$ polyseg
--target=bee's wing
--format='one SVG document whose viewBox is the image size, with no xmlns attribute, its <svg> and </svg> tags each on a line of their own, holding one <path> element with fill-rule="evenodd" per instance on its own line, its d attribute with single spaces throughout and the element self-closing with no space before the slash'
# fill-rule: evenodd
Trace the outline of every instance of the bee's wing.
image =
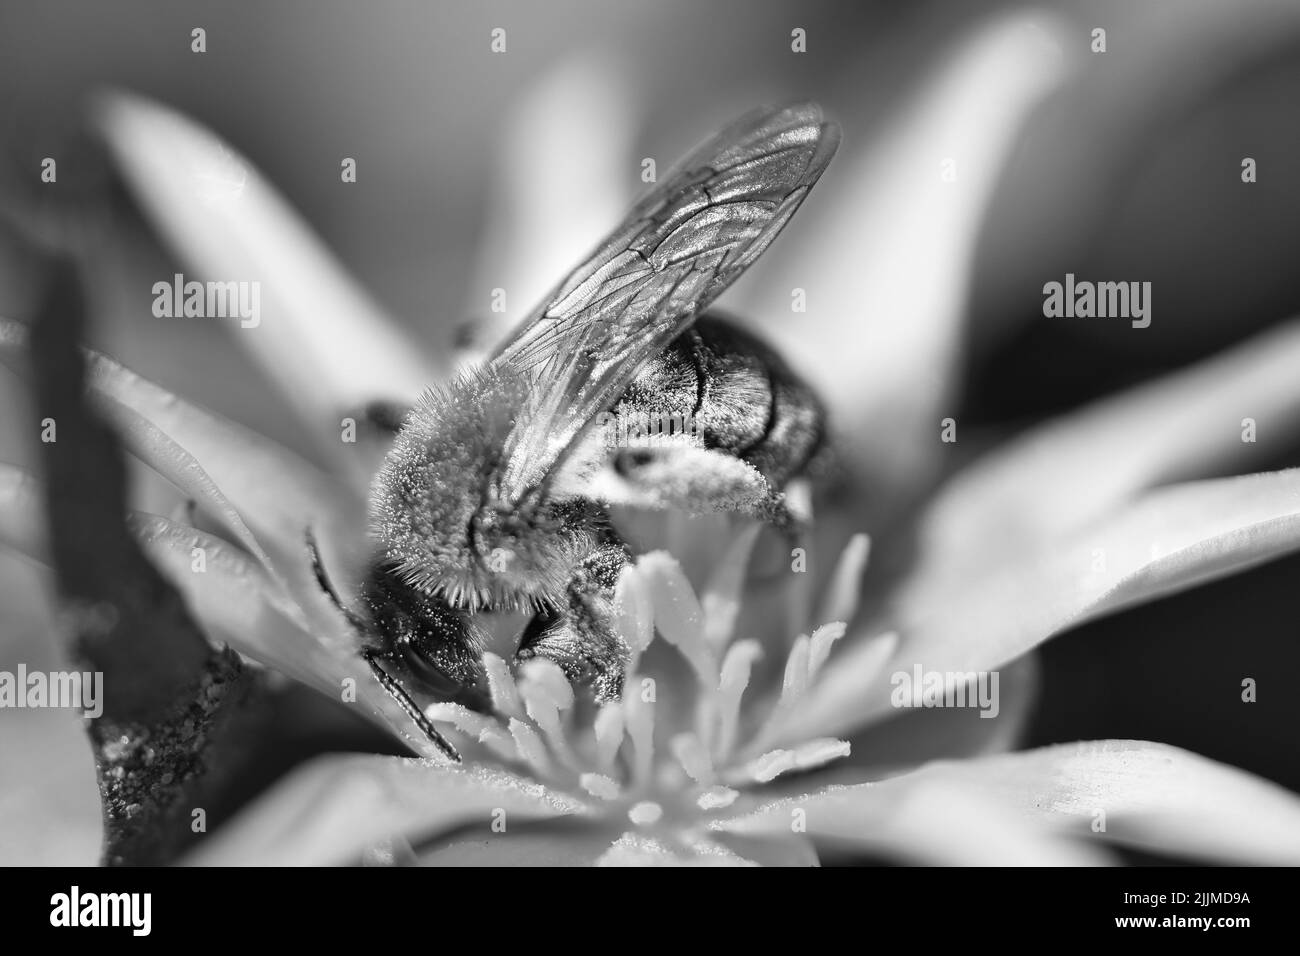
<svg viewBox="0 0 1300 956">
<path fill-rule="evenodd" d="M 519 416 L 504 451 L 499 493 L 506 502 L 515 502 L 542 485 L 596 415 L 612 406 L 643 365 L 687 328 L 696 316 L 761 254 L 792 215 L 829 162 L 839 142 L 838 126 L 822 122 L 820 107 L 810 102 L 777 109 L 767 108 L 747 114 L 693 152 L 636 205 L 624 222 L 566 279 L 499 349 L 494 361 L 524 369 L 533 376 L 532 397 Z"/>
</svg>

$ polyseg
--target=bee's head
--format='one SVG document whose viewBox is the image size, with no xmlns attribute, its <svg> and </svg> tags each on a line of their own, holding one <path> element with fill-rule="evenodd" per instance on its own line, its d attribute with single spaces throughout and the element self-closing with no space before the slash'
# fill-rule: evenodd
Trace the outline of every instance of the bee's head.
<svg viewBox="0 0 1300 956">
<path fill-rule="evenodd" d="M 454 607 L 507 610 L 534 608 L 554 603 L 562 593 L 572 546 L 542 500 L 529 500 L 510 508 L 498 501 L 495 490 L 500 454 L 527 393 L 528 379 L 507 370 L 489 368 L 467 374 L 424 396 L 405 421 L 374 482 L 370 500 L 371 529 L 385 561 L 405 582 L 425 592 L 443 597 Z"/>
</svg>

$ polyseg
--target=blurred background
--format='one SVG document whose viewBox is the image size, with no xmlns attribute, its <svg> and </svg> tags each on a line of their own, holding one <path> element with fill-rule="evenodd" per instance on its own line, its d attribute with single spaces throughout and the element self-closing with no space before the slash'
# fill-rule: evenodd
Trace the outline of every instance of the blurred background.
<svg viewBox="0 0 1300 956">
<path fill-rule="evenodd" d="M 371 296 L 449 368 L 467 321 L 480 320 L 479 340 L 491 339 L 490 290 L 509 289 L 508 320 L 522 316 L 643 189 L 641 159 L 654 158 L 662 174 L 675 158 L 730 118 L 766 102 L 813 97 L 845 131 L 840 155 L 789 230 L 720 304 L 763 329 L 826 394 L 884 500 L 923 465 L 937 478 L 951 463 L 918 462 L 916 435 L 950 413 L 962 423 L 964 456 L 1045 417 L 1208 356 L 1300 311 L 1300 125 L 1300 8 L 1285 2 L 855 3 L 733 0 L 630 2 L 331 2 L 288 0 L 261 3 L 2 1 L 0 21 L 0 177 L 7 195 L 56 211 L 100 206 L 114 211 L 113 240 L 94 263 L 93 338 L 100 348 L 167 387 L 315 458 L 319 451 L 223 322 L 162 322 L 151 316 L 152 283 L 182 269 L 86 146 L 85 110 L 96 91 L 122 87 L 164 102 L 216 131 L 266 174 Z M 1299 704 L 1283 681 L 1300 667 L 1294 597 L 1298 558 L 1069 632 L 1043 649 L 1044 679 L 1030 744 L 1104 736 L 1169 741 L 1300 789 Z M 77 718 L 59 710 L 0 713 L 0 862 L 93 862 L 98 850 L 98 809 L 90 758 Z M 60 666 L 49 628 L 48 580 L 20 559 L 0 553 L 0 668 Z M 1045 321 L 1041 286 L 1065 276 L 1153 283 L 1153 325 L 1137 332 L 1122 321 Z M 30 467 L 35 455 L 19 383 L 0 374 L 0 460 Z M 8 247 L 0 258 L 0 314 L 28 318 L 37 286 L 21 255 Z M 1300 464 L 1295 435 L 1261 442 L 1259 468 Z M 1242 708 L 1234 691 L 1244 674 L 1262 679 L 1259 704 Z M 57 188 L 43 189 L 37 177 L 43 157 L 59 157 Z M 809 313 L 791 316 L 791 288 L 808 289 Z M 146 508 L 165 492 L 143 476 L 137 492 Z M 342 158 L 357 159 L 357 183 L 340 182 Z M 1242 158 L 1257 160 L 1258 182 L 1241 183 Z M 206 53 L 191 52 L 193 28 L 206 31 Z M 505 29 L 505 53 L 490 51 L 492 29 Z M 806 52 L 792 51 L 792 30 L 806 31 Z M 1106 52 L 1093 52 L 1095 28 L 1106 30 Z M 954 161 L 955 183 L 940 179 L 944 161 Z"/>
</svg>

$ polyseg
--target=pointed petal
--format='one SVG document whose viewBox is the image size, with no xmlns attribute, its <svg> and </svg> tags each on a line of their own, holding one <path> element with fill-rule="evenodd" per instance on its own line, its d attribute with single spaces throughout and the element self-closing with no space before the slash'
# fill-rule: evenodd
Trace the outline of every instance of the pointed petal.
<svg viewBox="0 0 1300 956">
<path fill-rule="evenodd" d="M 87 384 L 99 407 L 112 413 L 108 398 L 129 408 L 190 455 L 231 503 L 262 544 L 276 558 L 285 553 L 299 554 L 305 529 L 313 524 L 326 545 L 334 534 L 360 536 L 353 526 L 359 521 L 364 504 L 341 485 L 281 446 L 224 418 L 198 408 L 100 354 L 87 351 Z M 0 318 L 0 360 L 22 375 L 26 371 L 22 354 L 27 335 L 25 326 Z M 176 468 L 176 460 L 145 443 L 135 449 L 145 462 L 165 476 Z"/>
<path fill-rule="evenodd" d="M 561 816 L 581 811 L 581 804 L 547 791 L 537 784 L 504 772 L 481 767 L 451 769 L 421 760 L 374 756 L 328 756 L 304 764 L 215 832 L 183 862 L 193 865 L 326 865 L 347 863 L 359 857 L 369 845 L 392 834 L 406 835 L 413 846 L 459 826 L 481 833 L 483 839 L 492 839 L 494 815 L 505 823 L 507 834 L 511 822 Z"/>
<path fill-rule="evenodd" d="M 1190 483 L 1158 489 L 1043 554 L 1028 553 L 963 580 L 939 579 L 931 587 L 910 589 L 887 614 L 902 637 L 898 647 L 884 668 L 862 666 L 873 650 L 870 643 L 856 644 L 826 666 L 823 679 L 805 699 L 805 706 L 783 727 L 796 739 L 807 735 L 836 733 L 890 713 L 890 674 L 920 666 L 927 672 L 993 671 L 1055 634 L 1086 620 L 1219 578 L 1300 549 L 1300 468 L 1278 472 Z"/>
<path fill-rule="evenodd" d="M 812 839 L 801 833 L 765 833 L 758 837 L 720 830 L 710 830 L 709 837 L 743 859 L 765 867 L 815 867 L 821 865 L 817 849 Z"/>
<path fill-rule="evenodd" d="M 365 544 L 363 503 L 342 485 L 272 441 L 190 404 L 99 354 L 87 350 L 87 386 L 98 410 L 121 420 L 123 405 L 150 426 L 137 435 L 132 450 L 162 475 L 175 477 L 201 490 L 195 473 L 184 474 L 196 464 L 205 477 L 203 485 L 219 490 L 268 555 L 291 596 L 306 613 L 313 635 L 339 657 L 349 654 L 356 637 L 322 593 L 308 559 L 306 536 L 309 527 L 319 542 L 326 568 L 335 569 L 335 584 L 342 586 L 337 573 L 359 559 L 357 549 Z M 26 367 L 21 355 L 27 330 L 16 323 L 0 319 L 0 359 L 22 374 Z M 209 495 L 205 500 L 220 516 L 221 501 Z"/>
<path fill-rule="evenodd" d="M 855 151 L 846 134 L 845 147 L 792 229 L 808 228 L 806 243 L 773 247 L 752 305 L 783 355 L 797 367 L 813 373 L 840 429 L 844 454 L 864 472 L 901 494 L 914 493 L 940 445 L 934 440 L 953 391 L 970 272 L 984 211 L 1028 115 L 1065 77 L 1063 52 L 1073 45 L 1061 21 L 1037 11 L 1007 15 L 988 24 L 940 58 L 940 73 L 899 109 L 891 126 L 873 134 L 867 148 Z M 791 292 L 796 287 L 807 291 L 807 311 L 790 322 Z M 955 178 L 945 182 L 945 162 L 951 159 Z"/>
<path fill-rule="evenodd" d="M 597 866 L 610 867 L 702 866 L 709 867 L 756 866 L 755 862 L 747 860 L 720 843 L 705 840 L 687 848 L 673 847 L 663 842 L 636 832 L 627 832 L 615 841 L 596 863 Z"/>
<path fill-rule="evenodd" d="M 1042 826 L 1021 819 L 1016 812 L 985 794 L 922 771 L 885 782 L 832 788 L 767 805 L 754 813 L 716 824 L 727 831 L 752 836 L 787 833 L 802 827 L 824 853 L 868 855 L 894 861 L 939 865 L 984 866 L 1072 866 L 1105 864 L 1109 860 L 1094 848 L 1061 838 Z"/>
<path fill-rule="evenodd" d="M 954 792 L 974 795 L 1013 814 L 1023 827 L 1042 826 L 1086 840 L 1104 839 L 1180 858 L 1244 864 L 1295 865 L 1300 862 L 1300 796 L 1264 779 L 1175 747 L 1152 742 L 1111 740 L 1059 745 L 1036 750 L 965 761 L 934 763 L 910 774 L 877 784 L 831 791 L 809 806 L 808 826 L 839 827 L 846 803 L 874 809 L 883 794 L 906 796 L 918 785 L 934 785 Z M 814 824 L 815 811 L 827 811 L 827 823 Z M 766 815 L 783 819 L 773 808 Z"/>
<path fill-rule="evenodd" d="M 102 97 L 95 117 L 111 151 L 145 211 L 202 281 L 260 282 L 260 320 L 256 326 L 231 325 L 239 341 L 331 450 L 338 452 L 338 413 L 378 398 L 411 402 L 445 370 L 430 361 L 352 280 L 309 228 L 250 162 L 201 125 L 157 103 L 123 92 Z"/>
<path fill-rule="evenodd" d="M 602 826 L 592 826 L 586 821 L 574 817 L 515 822 L 506 833 L 484 835 L 477 833 L 462 834 L 454 831 L 448 838 L 420 853 L 419 860 L 423 867 L 508 867 L 512 869 L 524 867 L 593 867 L 609 846 L 614 831 Z"/>
<path fill-rule="evenodd" d="M 480 358 L 545 296 L 552 286 L 583 258 L 624 213 L 640 183 L 638 165 L 632 160 L 632 118 L 624 74 L 607 58 L 575 56 L 525 89 L 504 123 L 486 229 L 467 305 L 468 315 L 481 316 L 474 357 Z M 494 288 L 506 291 L 506 311 L 496 313 L 488 308 Z"/>
<path fill-rule="evenodd" d="M 919 521 L 919 562 L 911 577 L 921 582 L 995 565 L 1086 528 L 1149 488 L 1176 480 L 1239 469 L 1268 458 L 1300 433 L 1300 322 L 1291 322 L 1189 368 L 1116 395 L 1030 430 L 960 473 L 939 494 Z M 1242 441 L 1243 418 L 1253 418 L 1259 430 L 1258 442 Z"/>
<path fill-rule="evenodd" d="M 137 457 L 147 462 L 206 510 L 236 542 L 254 556 L 273 577 L 275 573 L 271 561 L 237 511 L 194 457 L 158 428 L 134 410 L 107 396 L 103 396 L 100 405 L 115 426 L 122 441 Z"/>
<path fill-rule="evenodd" d="M 191 613 L 210 639 L 225 642 L 240 653 L 338 699 L 347 679 L 355 682 L 356 700 L 369 718 L 400 733 L 410 731 L 409 719 L 381 689 L 347 644 L 342 653 L 319 641 L 305 613 L 259 563 L 227 541 L 161 516 L 137 512 L 128 516 L 128 526 L 156 567 L 180 593 Z M 0 543 L 41 564 L 46 561 L 43 529 L 39 528 L 40 494 L 37 480 L 13 466 L 0 465 Z"/>
<path fill-rule="evenodd" d="M 181 594 L 187 605 L 211 639 L 227 642 L 232 648 L 293 678 L 336 696 L 340 684 L 328 680 L 339 665 L 309 633 L 301 610 L 289 600 L 259 564 L 235 546 L 215 536 L 156 515 L 136 513 L 128 517 L 128 525 L 153 563 Z"/>
<path fill-rule="evenodd" d="M 1020 744 L 1037 700 L 1039 668 L 1036 655 L 1031 653 L 1005 665 L 999 670 L 998 709 L 995 717 L 985 717 L 977 707 L 904 709 L 878 723 L 869 724 L 851 738 L 852 754 L 832 769 L 858 780 L 875 780 L 909 771 L 924 763 L 939 759 L 968 758 L 1005 752 Z"/>
<path fill-rule="evenodd" d="M 258 564 L 228 542 L 159 516 L 137 513 L 129 517 L 129 524 L 152 561 L 184 597 L 187 605 L 210 638 L 223 641 L 237 651 L 332 698 L 357 705 L 365 717 L 405 738 L 414 750 L 440 761 L 447 758 L 418 732 L 405 712 L 384 690 L 355 651 L 355 637 L 341 627 L 334 639 L 323 638 L 321 611 L 304 612 Z M 195 571 L 196 547 L 203 551 L 203 571 Z"/>
</svg>

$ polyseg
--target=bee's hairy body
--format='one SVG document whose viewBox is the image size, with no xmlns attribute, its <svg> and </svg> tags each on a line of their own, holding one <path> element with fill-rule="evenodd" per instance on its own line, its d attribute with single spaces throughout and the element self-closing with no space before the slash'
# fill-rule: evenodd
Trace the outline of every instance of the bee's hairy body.
<svg viewBox="0 0 1300 956">
<path fill-rule="evenodd" d="M 371 531 L 378 548 L 362 588 L 367 620 L 361 622 L 341 602 L 318 563 L 317 578 L 363 634 L 363 654 L 378 679 L 428 737 L 453 758 L 455 753 L 411 696 L 411 689 L 485 709 L 491 704 L 483 656 L 489 645 L 483 612 L 524 612 L 531 618 L 513 657 L 551 659 L 574 685 L 590 687 L 599 701 L 620 694 L 629 651 L 615 626 L 614 592 L 630 554 L 608 517 L 611 504 L 687 512 L 730 511 L 758 518 L 788 532 L 798 524 L 781 491 L 818 454 L 826 430 L 815 394 L 760 339 L 706 312 L 712 301 L 760 256 L 798 208 L 833 156 L 840 134 L 812 102 L 753 111 L 720 131 L 659 181 L 594 252 L 568 275 L 482 366 L 425 395 L 401 425 L 371 491 Z M 690 432 L 670 429 L 669 440 L 609 441 L 608 419 L 690 421 Z"/>
<path fill-rule="evenodd" d="M 491 367 L 465 375 L 421 401 L 397 435 L 374 487 L 371 518 L 375 538 L 384 544 L 373 562 L 363 593 L 374 625 L 373 649 L 420 683 L 427 695 L 482 707 L 488 699 L 480 659 L 486 639 L 474 621 L 477 612 L 532 612 L 518 655 L 553 657 L 571 679 L 591 684 L 601 700 L 618 694 L 627 651 L 613 633 L 596 634 L 627 555 L 603 504 L 579 494 L 537 498 L 521 509 L 506 509 L 497 498 L 488 461 L 509 427 L 509 414 L 528 382 L 505 369 Z M 639 372 L 611 413 L 613 417 L 677 416 L 697 423 L 703 446 L 753 465 L 775 490 L 804 471 L 824 443 L 824 415 L 814 392 L 761 340 L 725 319 L 705 315 Z M 577 471 L 608 466 L 626 480 L 638 469 L 638 448 L 579 463 Z"/>
</svg>

